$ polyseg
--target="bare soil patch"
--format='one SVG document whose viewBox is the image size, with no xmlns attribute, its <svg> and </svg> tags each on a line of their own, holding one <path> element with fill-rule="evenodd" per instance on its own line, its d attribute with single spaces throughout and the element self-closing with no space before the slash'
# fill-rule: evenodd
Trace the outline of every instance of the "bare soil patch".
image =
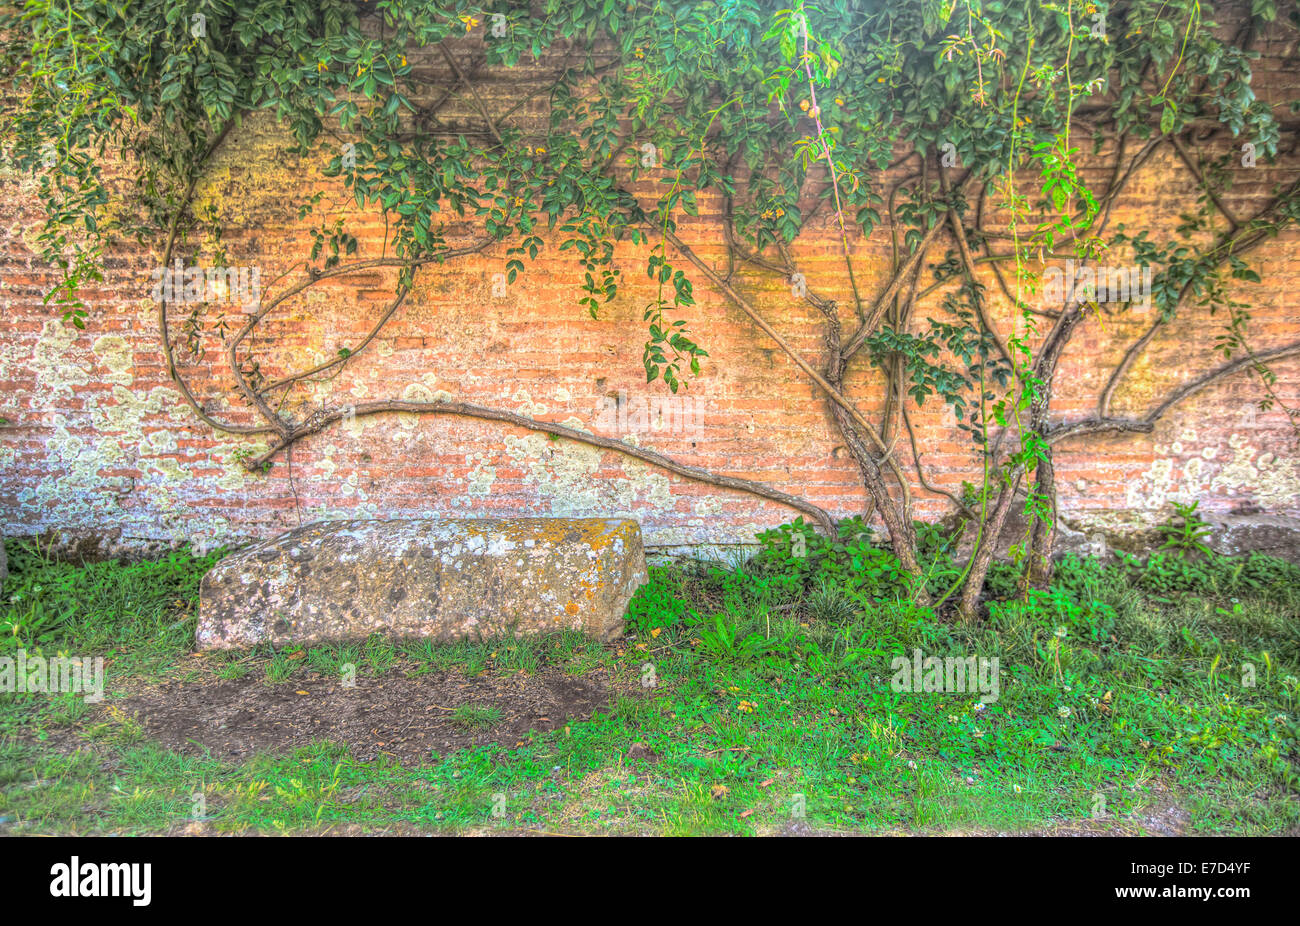
<svg viewBox="0 0 1300 926">
<path fill-rule="evenodd" d="M 260 751 L 280 754 L 323 740 L 347 745 L 355 759 L 368 762 L 383 754 L 410 765 L 427 764 L 432 753 L 494 743 L 509 747 L 523 743 L 535 732 L 550 731 L 608 708 L 612 690 L 601 672 L 575 677 L 552 669 L 528 676 L 469 676 L 453 671 L 407 677 L 393 671 L 376 677 L 357 677 L 355 687 L 344 687 L 338 678 L 314 677 L 272 686 L 257 677 L 207 683 L 173 682 L 135 692 L 114 706 L 137 719 L 149 737 L 180 753 L 238 761 Z M 478 726 L 466 725 L 455 710 L 463 707 L 499 710 L 500 718 Z"/>
</svg>

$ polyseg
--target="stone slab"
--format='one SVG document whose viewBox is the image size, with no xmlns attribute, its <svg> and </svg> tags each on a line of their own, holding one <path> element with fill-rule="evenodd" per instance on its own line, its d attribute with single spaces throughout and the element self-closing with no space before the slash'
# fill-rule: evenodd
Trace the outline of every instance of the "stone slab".
<svg viewBox="0 0 1300 926">
<path fill-rule="evenodd" d="M 308 525 L 222 559 L 203 577 L 196 645 L 202 650 L 363 639 L 376 631 L 395 638 L 470 639 L 571 629 L 606 641 L 622 634 L 626 607 L 634 591 L 648 579 L 639 524 L 627 519 L 520 518 L 510 519 L 329 521 Z"/>
</svg>

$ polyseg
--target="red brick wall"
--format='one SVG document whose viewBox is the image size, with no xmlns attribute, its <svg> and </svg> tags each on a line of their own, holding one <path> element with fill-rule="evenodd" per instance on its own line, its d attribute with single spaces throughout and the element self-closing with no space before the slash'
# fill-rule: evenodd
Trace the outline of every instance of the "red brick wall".
<svg viewBox="0 0 1300 926">
<path fill-rule="evenodd" d="M 631 515 L 640 520 L 651 548 L 742 542 L 794 512 L 743 494 L 695 484 L 623 457 L 493 423 L 442 416 L 368 417 L 305 440 L 264 475 L 244 472 L 238 455 L 260 443 L 214 433 L 185 408 L 166 374 L 158 343 L 150 276 L 158 255 L 126 244 L 111 253 L 106 282 L 87 295 L 92 312 L 85 332 L 64 326 L 41 301 L 53 278 L 33 254 L 38 219 L 29 182 L 6 173 L 0 197 L 1 413 L 12 423 L 0 431 L 0 520 L 9 535 L 59 531 L 125 547 L 192 536 L 210 541 L 267 535 L 316 518 L 505 515 Z M 662 385 L 644 383 L 642 308 L 653 295 L 639 247 L 620 249 L 626 288 L 595 322 L 576 303 L 581 271 L 568 253 L 549 248 L 503 298 L 494 297 L 491 283 L 506 261 L 501 245 L 481 256 L 421 271 L 415 291 L 370 348 L 328 383 L 293 393 L 290 412 L 390 397 L 453 397 L 623 437 L 599 420 L 601 400 L 622 391 L 634 401 L 669 395 Z M 1259 384 L 1239 373 L 1181 405 L 1149 435 L 1079 438 L 1057 448 L 1062 512 L 1072 528 L 1152 522 L 1168 516 L 1170 498 L 1202 498 L 1202 509 L 1223 516 L 1257 508 L 1274 517 L 1300 517 L 1300 472 L 1293 435 L 1281 411 L 1251 412 Z M 639 430 L 634 439 L 686 463 L 764 481 L 846 516 L 864 509 L 865 495 L 817 391 L 780 351 L 695 273 L 697 306 L 681 314 L 711 355 L 685 395 L 698 404 L 699 431 Z M 286 139 L 265 120 L 251 120 L 223 148 L 198 196 L 222 215 L 229 264 L 258 267 L 265 296 L 298 279 L 310 242 L 296 205 L 318 187 L 342 203 L 338 188 L 319 176 L 333 149 L 300 163 L 285 155 Z M 368 271 L 318 285 L 284 305 L 256 341 L 267 373 L 301 369 L 360 339 L 392 294 L 392 274 Z M 1193 308 L 1156 338 L 1116 396 L 1115 411 L 1140 414 L 1163 391 L 1212 364 L 1219 319 Z M 1088 320 L 1076 335 L 1057 378 L 1055 418 L 1064 421 L 1091 414 L 1105 375 L 1155 312 Z M 1288 232 L 1251 255 L 1264 282 L 1236 288 L 1251 306 L 1253 343 L 1262 349 L 1299 336 L 1297 235 Z M 1112 222 L 1165 239 L 1196 196 L 1192 178 L 1166 144 L 1135 178 Z M 791 295 L 787 280 L 749 274 L 738 285 L 809 362 L 821 366 L 823 324 L 816 310 Z M 915 417 L 925 464 L 934 482 L 955 491 L 975 473 L 970 441 L 930 404 Z M 177 353 L 191 387 L 209 411 L 241 422 L 219 337 L 209 332 L 201 362 Z M 811 288 L 848 304 L 842 263 L 832 227 L 810 230 L 793 250 Z M 1295 171 L 1263 166 L 1237 170 L 1230 200 L 1246 215 L 1273 184 L 1294 180 Z M 715 266 L 726 266 L 714 202 L 683 223 L 681 235 Z M 890 248 L 888 226 L 853 246 L 858 279 L 872 292 L 881 286 Z M 1295 72 L 1272 57 L 1256 71 L 1259 92 L 1282 100 L 1298 97 Z M 382 253 L 383 221 L 327 206 L 325 215 L 347 215 L 363 258 Z M 879 378 L 859 362 L 847 382 L 864 413 L 880 413 Z M 1300 405 L 1300 359 L 1275 362 L 1280 398 Z M 990 274 L 985 280 L 1000 331 L 1011 331 L 1012 320 Z M 918 516 L 935 519 L 950 506 L 916 486 Z M 192 244 L 176 251 L 189 264 L 210 259 Z M 1107 181 L 1100 161 L 1086 175 L 1096 190 Z M 917 313 L 918 322 L 937 312 L 937 293 Z M 936 262 L 952 244 L 945 238 L 932 253 Z M 519 92 L 504 81 L 499 96 Z"/>
</svg>

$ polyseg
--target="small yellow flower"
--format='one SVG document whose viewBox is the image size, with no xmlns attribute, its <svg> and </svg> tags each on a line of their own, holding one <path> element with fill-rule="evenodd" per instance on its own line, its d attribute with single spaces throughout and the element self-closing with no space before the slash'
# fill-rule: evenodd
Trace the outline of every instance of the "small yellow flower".
<svg viewBox="0 0 1300 926">
<path fill-rule="evenodd" d="M 656 638 L 660 635 L 662 628 L 657 627 L 651 629 L 650 634 L 652 638 Z"/>
<path fill-rule="evenodd" d="M 328 66 L 327 62 L 323 61 L 318 61 L 317 67 L 319 72 L 328 70 Z"/>
<path fill-rule="evenodd" d="M 465 24 L 465 29 L 468 33 L 474 26 L 478 25 L 478 20 L 472 16 L 466 15 L 460 15 L 459 20 Z"/>
<path fill-rule="evenodd" d="M 756 705 L 753 703 L 746 700 L 741 700 L 737 707 L 737 710 L 744 713 L 752 713 L 755 709 Z"/>
<path fill-rule="evenodd" d="M 809 102 L 806 100 L 800 100 L 799 107 L 802 111 L 807 112 L 809 108 Z"/>
<path fill-rule="evenodd" d="M 407 66 L 407 58 L 403 54 L 400 58 L 400 63 L 403 67 Z"/>
</svg>

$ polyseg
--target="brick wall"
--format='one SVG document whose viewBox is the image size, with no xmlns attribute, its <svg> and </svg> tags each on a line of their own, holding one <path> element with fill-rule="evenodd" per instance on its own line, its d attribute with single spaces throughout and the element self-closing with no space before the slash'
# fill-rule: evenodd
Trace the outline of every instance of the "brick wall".
<svg viewBox="0 0 1300 926">
<path fill-rule="evenodd" d="M 211 542 L 266 535 L 319 518 L 502 515 L 630 515 L 640 520 L 651 548 L 740 543 L 794 512 L 748 495 L 693 483 L 628 458 L 500 424 L 445 416 L 387 415 L 357 419 L 307 439 L 265 473 L 248 474 L 239 460 L 266 443 L 214 433 L 186 408 L 164 370 L 151 291 L 158 253 L 124 243 L 110 255 L 105 283 L 87 294 L 92 313 L 84 332 L 65 325 L 41 302 L 54 277 L 34 256 L 38 223 L 29 182 L 6 172 L 0 192 L 0 327 L 0 413 L 11 422 L 0 431 L 0 526 L 11 536 L 58 532 L 115 550 L 188 538 Z M 502 245 L 481 255 L 421 271 L 413 293 L 372 345 L 334 378 L 294 390 L 285 408 L 300 418 L 314 409 L 390 397 L 429 400 L 442 394 L 631 440 L 690 464 L 766 482 L 846 516 L 866 504 L 856 472 L 813 385 L 734 307 L 695 273 L 697 306 L 681 314 L 711 355 L 688 391 L 672 401 L 661 383 L 644 383 L 642 308 L 653 295 L 639 248 L 622 248 L 625 290 L 595 321 L 576 304 L 581 268 L 553 246 L 501 297 L 492 284 L 506 261 Z M 1285 414 L 1251 408 L 1260 386 L 1242 372 L 1182 403 L 1149 434 L 1078 438 L 1056 448 L 1061 509 L 1069 529 L 1117 531 L 1166 518 L 1171 499 L 1198 498 L 1211 515 L 1287 525 L 1300 514 L 1300 465 Z M 252 119 L 226 144 L 197 195 L 222 217 L 229 264 L 257 268 L 265 297 L 298 279 L 311 240 L 295 206 L 318 188 L 327 192 L 323 214 L 347 216 L 364 258 L 383 252 L 383 221 L 356 213 L 319 170 L 337 151 L 327 146 L 302 163 L 286 155 L 286 138 L 265 119 Z M 258 349 L 267 375 L 302 369 L 361 339 L 392 296 L 393 274 L 371 270 L 312 286 L 259 329 Z M 1115 412 L 1140 414 L 1164 391 L 1212 364 L 1217 322 L 1194 309 L 1155 338 L 1116 397 Z M 1109 370 L 1153 316 L 1149 310 L 1090 318 L 1076 335 L 1057 377 L 1056 420 L 1088 416 Z M 1264 282 L 1235 290 L 1251 305 L 1253 343 L 1262 349 L 1300 336 L 1298 236 L 1290 232 L 1251 255 Z M 1166 144 L 1136 176 L 1112 222 L 1166 238 L 1195 197 L 1193 179 Z M 823 321 L 779 277 L 748 274 L 739 286 L 810 363 L 821 364 Z M 915 416 L 919 446 L 931 481 L 957 492 L 975 471 L 969 439 L 931 402 Z M 186 377 L 206 410 L 238 422 L 254 420 L 239 409 L 217 332 L 207 331 L 200 360 L 177 348 Z M 848 303 L 835 230 L 825 225 L 810 230 L 793 250 L 811 288 Z M 1263 166 L 1237 170 L 1230 200 L 1245 214 L 1273 184 L 1294 180 L 1296 170 Z M 860 282 L 878 291 L 889 256 L 889 227 L 852 246 Z M 1256 71 L 1259 93 L 1275 99 L 1298 98 L 1296 73 L 1277 46 Z M 707 261 L 726 266 L 714 201 L 680 231 Z M 846 383 L 864 413 L 880 414 L 878 378 L 860 362 Z M 1275 362 L 1280 397 L 1300 405 L 1300 358 Z M 915 486 L 918 516 L 941 518 L 950 503 Z M 1002 333 L 1014 323 L 991 275 L 985 280 Z M 186 264 L 207 264 L 211 256 L 193 242 L 176 251 Z M 518 76 L 501 80 L 489 97 L 515 97 Z M 239 305 L 208 310 L 209 324 L 222 312 L 242 324 Z M 1107 182 L 1100 160 L 1086 172 L 1095 189 Z M 173 313 L 173 336 L 181 343 L 181 313 Z M 913 470 L 904 440 L 898 456 Z M 932 259 L 953 245 L 943 238 Z"/>
</svg>

